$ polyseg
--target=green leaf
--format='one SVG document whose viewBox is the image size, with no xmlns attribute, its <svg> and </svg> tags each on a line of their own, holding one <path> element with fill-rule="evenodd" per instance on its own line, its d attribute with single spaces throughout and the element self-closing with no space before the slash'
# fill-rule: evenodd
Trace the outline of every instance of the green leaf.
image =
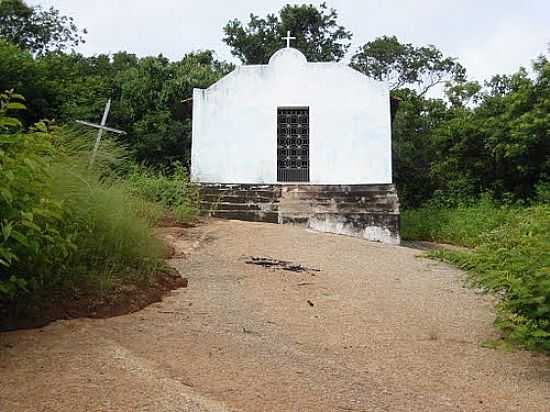
<svg viewBox="0 0 550 412">
<path fill-rule="evenodd" d="M 11 96 L 12 99 L 20 100 L 24 101 L 26 100 L 25 97 L 20 94 L 14 93 L 12 93 Z"/>
<path fill-rule="evenodd" d="M 21 139 L 16 135 L 0 135 L 0 143 L 17 143 Z"/>
<path fill-rule="evenodd" d="M 33 172 L 36 171 L 37 167 L 38 167 L 37 163 L 32 160 L 28 158 L 25 158 L 23 161 Z"/>
<path fill-rule="evenodd" d="M 21 215 L 23 218 L 24 219 L 31 222 L 34 220 L 34 216 L 32 212 L 29 212 L 21 211 Z"/>
<path fill-rule="evenodd" d="M 41 232 L 41 228 L 39 226 L 32 222 L 27 220 L 24 220 L 21 222 L 21 226 L 22 225 L 38 232 Z"/>
<path fill-rule="evenodd" d="M 5 105 L 5 108 L 8 110 L 22 110 L 26 109 L 26 106 L 24 104 L 17 102 L 10 102 Z"/>
<path fill-rule="evenodd" d="M 12 222 L 8 222 L 8 223 L 2 225 L 1 229 L 2 235 L 4 239 L 4 242 L 8 240 L 10 237 L 11 233 L 13 229 L 13 225 Z M 1 248 L 0 251 L 1 253 Z"/>
<path fill-rule="evenodd" d="M 11 233 L 11 237 L 15 239 L 18 243 L 22 244 L 23 246 L 30 247 L 30 243 L 26 236 L 19 232 L 15 230 L 14 229 Z"/>
<path fill-rule="evenodd" d="M 13 196 L 10 190 L 6 188 L 0 188 L 0 197 L 2 197 L 7 204 L 11 204 L 13 200 Z"/>
<path fill-rule="evenodd" d="M 22 127 L 22 124 L 18 119 L 10 117 L 0 117 L 0 127 Z"/>
<path fill-rule="evenodd" d="M 35 123 L 34 126 L 35 129 L 40 132 L 47 133 L 48 131 L 48 129 L 46 125 L 43 121 L 42 121 Z"/>
</svg>

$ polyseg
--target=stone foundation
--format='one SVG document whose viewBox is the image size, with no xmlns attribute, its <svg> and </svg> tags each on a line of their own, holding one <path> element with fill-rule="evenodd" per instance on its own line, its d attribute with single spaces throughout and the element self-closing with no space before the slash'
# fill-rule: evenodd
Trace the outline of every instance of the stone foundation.
<svg viewBox="0 0 550 412">
<path fill-rule="evenodd" d="M 400 244 L 399 225 L 399 204 L 396 190 L 394 184 L 350 185 L 299 185 L 287 184 L 265 185 L 237 184 L 208 184 L 204 183 L 200 185 L 201 199 L 201 209 L 203 213 L 215 217 L 239 220 L 285 224 L 302 224 L 309 228 L 323 232 L 349 235 L 391 244 Z"/>
</svg>

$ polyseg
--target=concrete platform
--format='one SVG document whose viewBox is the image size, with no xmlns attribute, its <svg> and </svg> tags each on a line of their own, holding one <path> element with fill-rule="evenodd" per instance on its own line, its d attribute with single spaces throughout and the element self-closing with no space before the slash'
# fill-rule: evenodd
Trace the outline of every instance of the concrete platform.
<svg viewBox="0 0 550 412">
<path fill-rule="evenodd" d="M 312 229 L 323 232 L 348 235 L 385 243 L 400 244 L 400 226 L 399 203 L 395 185 L 391 184 L 341 185 L 281 184 L 234 184 L 200 183 L 201 213 L 214 217 L 237 220 L 285 224 L 300 224 Z"/>
</svg>

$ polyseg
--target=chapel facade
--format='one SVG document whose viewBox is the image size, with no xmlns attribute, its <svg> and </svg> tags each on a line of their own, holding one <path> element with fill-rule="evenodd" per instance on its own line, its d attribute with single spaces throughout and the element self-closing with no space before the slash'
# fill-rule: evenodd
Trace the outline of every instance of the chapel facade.
<svg viewBox="0 0 550 412">
<path fill-rule="evenodd" d="M 206 90 L 195 89 L 193 95 L 193 120 L 191 174 L 192 180 L 200 184 L 203 212 L 216 217 L 266 222 L 303 224 L 315 230 L 357 236 L 370 240 L 399 244 L 399 204 L 395 187 L 392 182 L 391 117 L 389 87 L 385 82 L 374 80 L 342 63 L 309 63 L 299 50 L 289 47 L 276 51 L 267 65 L 242 65 Z"/>
</svg>

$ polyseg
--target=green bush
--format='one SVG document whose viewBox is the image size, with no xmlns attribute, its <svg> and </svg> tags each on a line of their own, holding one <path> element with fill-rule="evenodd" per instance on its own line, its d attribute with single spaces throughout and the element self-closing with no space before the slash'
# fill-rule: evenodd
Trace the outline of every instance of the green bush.
<svg viewBox="0 0 550 412">
<path fill-rule="evenodd" d="M 550 181 L 540 181 L 535 187 L 535 200 L 538 202 L 543 203 L 550 204 Z"/>
<path fill-rule="evenodd" d="M 163 245 L 154 237 L 151 225 L 162 213 L 159 207 L 130 193 L 126 184 L 115 178 L 107 164 L 120 160 L 121 149 L 105 141 L 94 168 L 88 167 L 89 150 L 85 150 L 86 142 L 59 129 L 52 133 L 42 122 L 29 131 L 23 132 L 20 124 L 15 118 L 8 116 L 8 111 L 23 109 L 22 98 L 11 93 L 5 93 L 0 96 L 0 178 L 2 182 L 0 189 L 0 303 L 28 300 L 33 297 L 43 297 L 52 292 L 72 291 L 94 293 L 110 287 L 114 281 L 148 281 L 149 275 L 162 265 Z"/>
<path fill-rule="evenodd" d="M 448 261 L 470 272 L 472 281 L 477 285 L 494 292 L 501 298 L 497 307 L 498 315 L 496 324 L 506 337 L 529 348 L 550 351 L 550 204 L 539 204 L 528 207 L 508 206 L 496 206 L 485 200 L 476 205 L 451 209 L 437 209 L 428 207 L 404 213 L 402 222 L 404 238 L 451 243 L 473 247 L 473 252 L 447 251 L 432 252 L 432 256 Z"/>
<path fill-rule="evenodd" d="M 472 247 L 479 245 L 481 235 L 493 230 L 506 223 L 515 209 L 508 206 L 499 206 L 492 202 L 488 197 L 484 196 L 477 203 L 462 204 L 452 208 L 443 207 L 436 203 L 429 203 L 422 208 L 403 211 L 401 215 L 402 227 L 402 237 L 406 240 L 423 240 L 444 243 L 449 243 L 461 246 Z"/>
<path fill-rule="evenodd" d="M 149 201 L 161 204 L 177 223 L 186 223 L 193 219 L 199 212 L 199 195 L 197 187 L 190 182 L 186 169 L 180 163 L 174 163 L 172 173 L 159 172 L 136 166 L 132 168 L 127 178 L 127 182 L 132 193 Z"/>
<path fill-rule="evenodd" d="M 48 195 L 52 185 L 47 169 L 54 152 L 45 124 L 41 123 L 27 133 L 21 133 L 21 125 L 18 120 L 8 115 L 8 111 L 20 110 L 24 108 L 21 97 L 12 93 L 2 93 L 0 99 L 0 208 L 0 298 L 13 298 L 21 290 L 28 290 L 37 281 L 46 275 L 47 270 L 63 262 L 74 249 L 74 233 L 60 230 L 67 216 L 61 202 Z"/>
</svg>

